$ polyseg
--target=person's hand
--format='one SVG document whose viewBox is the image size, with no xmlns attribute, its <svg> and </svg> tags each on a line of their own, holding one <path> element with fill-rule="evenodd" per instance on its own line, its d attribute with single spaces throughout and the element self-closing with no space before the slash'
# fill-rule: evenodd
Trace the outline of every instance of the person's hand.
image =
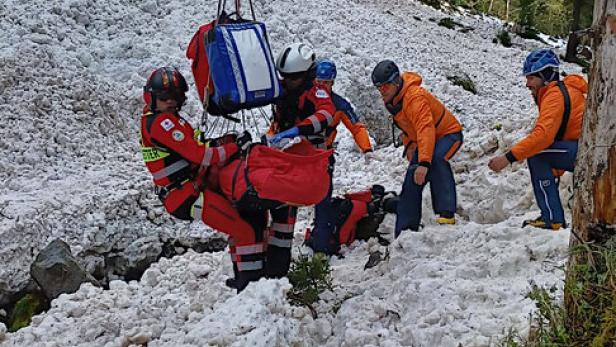
<svg viewBox="0 0 616 347">
<path fill-rule="evenodd" d="M 509 160 L 503 155 L 499 156 L 497 156 L 493 158 L 489 161 L 488 166 L 491 170 L 497 173 L 501 171 L 503 169 L 510 164 Z"/>
<path fill-rule="evenodd" d="M 375 157 L 373 152 L 372 151 L 368 151 L 363 154 L 364 161 L 367 166 Z"/>
<path fill-rule="evenodd" d="M 252 141 L 252 137 L 250 133 L 248 131 L 244 131 L 241 135 L 237 137 L 236 142 L 237 145 L 243 153 L 245 151 L 250 147 Z"/>
<path fill-rule="evenodd" d="M 418 166 L 415 171 L 414 176 L 414 180 L 417 185 L 423 185 L 426 181 L 426 176 L 428 172 L 428 168 L 424 166 Z"/>
<path fill-rule="evenodd" d="M 287 138 L 291 138 L 295 137 L 299 135 L 299 129 L 296 127 L 294 127 L 276 134 L 269 139 L 270 143 L 275 144 L 279 143 L 282 139 Z"/>
</svg>

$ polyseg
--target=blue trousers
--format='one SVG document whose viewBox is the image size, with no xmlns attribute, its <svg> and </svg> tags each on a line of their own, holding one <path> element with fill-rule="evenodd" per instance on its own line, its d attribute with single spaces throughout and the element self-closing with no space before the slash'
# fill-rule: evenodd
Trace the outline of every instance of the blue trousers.
<svg viewBox="0 0 616 347">
<path fill-rule="evenodd" d="M 329 173 L 330 172 L 329 190 L 327 196 L 319 203 L 315 207 L 315 226 L 311 233 L 310 239 L 308 243 L 315 252 L 322 252 L 326 254 L 335 254 L 338 250 L 339 245 L 336 235 L 336 230 L 335 219 L 337 211 L 334 211 L 332 204 L 333 180 L 333 174 L 335 162 L 333 156 L 330 159 Z"/>
<path fill-rule="evenodd" d="M 447 134 L 436 141 L 430 168 L 426 177 L 426 182 L 430 182 L 432 202 L 434 212 L 438 214 L 454 214 L 456 210 L 456 188 L 452 170 L 448 160 L 456 153 L 463 141 L 462 132 L 451 134 Z M 414 174 L 417 167 L 418 159 L 418 153 L 416 152 L 408 167 L 397 207 L 397 215 L 395 229 L 396 238 L 405 229 L 418 230 L 421 218 L 422 202 L 422 193 L 425 185 L 417 185 L 414 180 Z"/>
<path fill-rule="evenodd" d="M 549 147 L 536 155 L 527 159 L 533 189 L 537 204 L 541 211 L 542 220 L 548 224 L 559 223 L 563 224 L 565 222 L 564 213 L 558 190 L 558 185 L 551 169 L 559 169 L 572 172 L 574 168 L 578 147 L 578 141 L 556 141 Z"/>
</svg>

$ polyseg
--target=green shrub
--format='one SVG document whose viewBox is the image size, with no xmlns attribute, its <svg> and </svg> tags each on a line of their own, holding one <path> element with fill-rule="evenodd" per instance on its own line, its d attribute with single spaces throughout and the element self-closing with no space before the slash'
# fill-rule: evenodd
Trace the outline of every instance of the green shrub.
<svg viewBox="0 0 616 347">
<path fill-rule="evenodd" d="M 331 267 L 330 269 L 328 258 L 324 255 L 318 253 L 312 257 L 304 255 L 293 261 L 288 274 L 288 278 L 293 287 L 287 295 L 291 303 L 297 305 L 305 305 L 309 306 L 319 300 L 319 294 L 328 289 L 332 289 Z"/>
<path fill-rule="evenodd" d="M 531 320 L 531 334 L 527 339 L 513 338 L 510 333 L 501 342 L 501 346 L 557 347 L 592 346 L 590 347 L 616 346 L 616 237 L 604 244 L 587 244 L 575 246 L 571 251 L 573 257 L 578 257 L 585 260 L 571 266 L 566 271 L 565 289 L 566 297 L 566 306 L 555 300 L 551 290 L 534 286 L 528 295 L 535 303 L 538 310 Z"/>
<path fill-rule="evenodd" d="M 512 45 L 511 36 L 510 36 L 508 31 L 504 30 L 500 30 L 497 35 L 496 38 L 504 47 L 511 47 Z"/>
<path fill-rule="evenodd" d="M 471 79 L 466 73 L 462 73 L 461 75 L 457 75 L 447 76 L 447 79 L 453 82 L 453 84 L 457 86 L 461 86 L 464 89 L 474 94 L 477 94 L 477 90 L 475 85 L 473 81 Z"/>
<path fill-rule="evenodd" d="M 456 24 L 454 20 L 448 17 L 447 17 L 439 20 L 438 25 L 441 26 L 445 27 L 449 29 L 454 29 L 456 25 Z"/>
<path fill-rule="evenodd" d="M 8 322 L 7 328 L 11 333 L 29 325 L 33 316 L 40 313 L 49 308 L 49 305 L 46 298 L 40 293 L 30 293 L 32 294 L 27 294 L 17 302 L 11 311 Z"/>
</svg>

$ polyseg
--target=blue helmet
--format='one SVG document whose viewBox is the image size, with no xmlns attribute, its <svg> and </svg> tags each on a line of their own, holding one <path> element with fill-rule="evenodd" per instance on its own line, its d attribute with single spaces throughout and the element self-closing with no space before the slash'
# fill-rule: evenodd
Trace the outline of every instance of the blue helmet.
<svg viewBox="0 0 616 347">
<path fill-rule="evenodd" d="M 559 59 L 553 51 L 549 49 L 536 49 L 529 54 L 526 59 L 523 68 L 523 72 L 524 76 L 527 76 L 539 73 L 544 70 L 550 68 L 551 72 L 556 71 L 557 73 L 560 64 Z"/>
<path fill-rule="evenodd" d="M 337 71 L 336 66 L 334 62 L 328 59 L 322 59 L 317 62 L 316 69 L 316 80 L 332 81 L 337 77 Z"/>
</svg>

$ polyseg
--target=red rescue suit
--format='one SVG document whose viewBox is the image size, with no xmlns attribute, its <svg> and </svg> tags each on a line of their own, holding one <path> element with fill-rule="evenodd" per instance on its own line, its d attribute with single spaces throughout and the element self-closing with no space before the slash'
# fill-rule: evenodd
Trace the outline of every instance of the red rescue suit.
<svg viewBox="0 0 616 347">
<path fill-rule="evenodd" d="M 164 113 L 153 113 L 146 108 L 141 119 L 141 138 L 142 154 L 147 167 L 152 174 L 160 198 L 168 212 L 179 219 L 187 220 L 200 219 L 207 225 L 230 236 L 231 252 L 239 271 L 250 271 L 264 268 L 264 248 L 263 235 L 257 235 L 253 227 L 242 218 L 227 199 L 211 190 L 206 189 L 205 178 L 210 167 L 223 166 L 231 156 L 239 150 L 235 143 L 228 143 L 214 148 L 200 143 L 193 138 L 194 130 L 190 124 L 178 114 Z"/>
</svg>

